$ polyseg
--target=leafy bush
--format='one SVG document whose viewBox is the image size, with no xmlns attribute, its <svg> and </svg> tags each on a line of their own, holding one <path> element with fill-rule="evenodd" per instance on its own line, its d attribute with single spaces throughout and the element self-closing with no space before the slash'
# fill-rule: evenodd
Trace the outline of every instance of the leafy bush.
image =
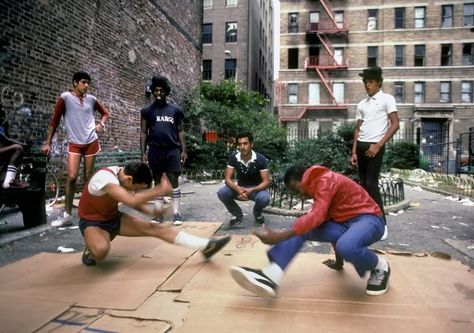
<svg viewBox="0 0 474 333">
<path fill-rule="evenodd" d="M 296 164 L 308 167 L 315 164 L 320 164 L 325 166 L 334 171 L 342 173 L 352 177 L 354 172 L 349 162 L 350 149 L 341 137 L 333 133 L 329 133 L 314 139 L 308 139 L 297 142 L 288 150 L 288 164 Z"/>
<path fill-rule="evenodd" d="M 356 123 L 354 122 L 349 122 L 343 124 L 336 129 L 336 132 L 338 136 L 342 138 L 342 139 L 346 144 L 347 148 L 352 151 L 352 148 L 354 140 L 354 133 L 356 125 Z"/>
<path fill-rule="evenodd" d="M 406 141 L 398 141 L 387 147 L 385 154 L 385 167 L 388 169 L 392 168 L 409 169 L 414 169 L 419 167 L 420 157 L 420 153 L 418 145 L 412 142 Z"/>
<path fill-rule="evenodd" d="M 208 82 L 203 82 L 190 93 L 184 107 L 186 116 L 185 127 L 187 132 L 189 163 L 188 168 L 204 170 L 225 168 L 227 157 L 235 148 L 235 136 L 244 131 L 250 131 L 254 137 L 254 149 L 263 154 L 271 161 L 278 164 L 283 158 L 287 148 L 286 133 L 274 116 L 265 110 L 267 101 L 257 92 L 247 90 L 238 83 L 232 80 L 226 80 L 216 84 Z M 219 138 L 216 143 L 207 143 L 202 141 L 202 134 L 205 129 L 218 132 Z"/>
</svg>

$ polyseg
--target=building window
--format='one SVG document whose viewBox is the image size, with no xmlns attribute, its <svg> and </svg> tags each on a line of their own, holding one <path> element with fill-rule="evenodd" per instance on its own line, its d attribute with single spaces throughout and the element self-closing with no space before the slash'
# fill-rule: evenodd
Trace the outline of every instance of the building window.
<svg viewBox="0 0 474 333">
<path fill-rule="evenodd" d="M 237 6 L 237 2 L 239 1 L 236 0 L 226 0 L 226 7 L 233 7 Z"/>
<path fill-rule="evenodd" d="M 318 30 L 319 25 L 320 15 L 319 11 L 313 11 L 309 13 L 310 25 L 310 30 Z"/>
<path fill-rule="evenodd" d="M 394 25 L 395 29 L 401 29 L 405 28 L 405 8 L 395 8 L 395 20 Z"/>
<path fill-rule="evenodd" d="M 442 44 L 441 47 L 441 66 L 451 66 L 452 64 L 452 44 Z"/>
<path fill-rule="evenodd" d="M 453 5 L 443 5 L 442 8 L 442 16 L 441 21 L 442 19 L 441 26 L 444 27 L 452 27 L 453 25 Z"/>
<path fill-rule="evenodd" d="M 440 102 L 444 103 L 448 103 L 451 102 L 451 82 L 441 82 L 440 85 Z"/>
<path fill-rule="evenodd" d="M 469 4 L 464 4 L 464 26 L 473 26 L 474 24 L 474 3 L 467 3 Z"/>
<path fill-rule="evenodd" d="M 344 25 L 344 11 L 335 11 L 334 13 L 334 17 L 336 24 L 337 27 L 341 29 Z"/>
<path fill-rule="evenodd" d="M 465 65 L 474 65 L 474 44 L 472 43 L 466 43 L 468 44 L 463 44 L 463 53 L 462 64 Z"/>
<path fill-rule="evenodd" d="M 395 66 L 404 66 L 405 64 L 405 46 L 403 45 L 395 45 Z"/>
<path fill-rule="evenodd" d="M 415 82 L 414 85 L 414 103 L 416 104 L 420 104 L 424 103 L 425 99 L 425 83 L 423 82 Z"/>
<path fill-rule="evenodd" d="M 472 103 L 473 101 L 473 81 L 462 81 L 461 86 L 461 101 L 464 103 Z"/>
<path fill-rule="evenodd" d="M 202 71 L 202 79 L 205 80 L 212 80 L 212 60 L 203 60 Z"/>
<path fill-rule="evenodd" d="M 205 9 L 209 9 L 213 7 L 213 0 L 204 0 L 203 3 L 203 8 Z"/>
<path fill-rule="evenodd" d="M 298 84 L 294 83 L 290 83 L 292 84 L 288 84 L 288 103 L 291 104 L 297 104 L 298 102 Z"/>
<path fill-rule="evenodd" d="M 414 60 L 414 66 L 424 66 L 425 64 L 425 45 L 415 45 Z"/>
<path fill-rule="evenodd" d="M 404 83 L 402 82 L 395 82 L 394 85 L 394 96 L 397 103 L 403 103 L 404 101 Z"/>
<path fill-rule="evenodd" d="M 236 72 L 237 60 L 235 59 L 225 59 L 225 79 L 231 79 L 236 78 Z"/>
<path fill-rule="evenodd" d="M 298 69 L 299 65 L 299 60 L 298 62 L 299 54 L 299 49 L 297 48 L 292 48 L 288 49 L 288 69 Z"/>
<path fill-rule="evenodd" d="M 298 13 L 289 13 L 288 16 L 288 32 L 291 33 L 296 33 L 299 31 L 298 18 Z"/>
<path fill-rule="evenodd" d="M 367 31 L 370 31 L 377 30 L 378 13 L 378 9 L 368 9 L 367 16 Z"/>
<path fill-rule="evenodd" d="M 233 42 L 237 42 L 237 22 L 226 22 L 225 27 L 225 42 L 228 43 Z"/>
<path fill-rule="evenodd" d="M 378 47 L 376 46 L 369 46 L 367 49 L 367 66 L 370 67 L 377 66 L 378 62 Z"/>
<path fill-rule="evenodd" d="M 212 23 L 205 23 L 207 24 L 203 24 L 202 39 L 202 43 L 204 44 L 208 44 L 212 43 L 213 36 L 212 31 L 213 26 Z"/>
<path fill-rule="evenodd" d="M 415 7 L 415 28 L 424 28 L 425 26 L 425 21 L 426 7 Z"/>
<path fill-rule="evenodd" d="M 333 93 L 335 98 L 335 102 L 339 104 L 345 102 L 344 83 L 333 83 Z"/>
</svg>

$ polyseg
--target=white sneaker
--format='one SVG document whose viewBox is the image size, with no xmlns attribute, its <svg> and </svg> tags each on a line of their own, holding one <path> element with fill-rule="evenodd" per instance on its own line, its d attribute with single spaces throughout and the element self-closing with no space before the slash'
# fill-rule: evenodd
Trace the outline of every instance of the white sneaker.
<svg viewBox="0 0 474 333">
<path fill-rule="evenodd" d="M 380 240 L 383 241 L 387 240 L 388 236 L 388 228 L 386 224 L 384 228 L 384 233 Z"/>
<path fill-rule="evenodd" d="M 63 215 L 64 216 L 57 219 L 51 223 L 51 226 L 56 227 L 63 227 L 73 225 L 73 219 L 72 215 L 69 214 L 65 212 L 64 211 Z"/>
</svg>

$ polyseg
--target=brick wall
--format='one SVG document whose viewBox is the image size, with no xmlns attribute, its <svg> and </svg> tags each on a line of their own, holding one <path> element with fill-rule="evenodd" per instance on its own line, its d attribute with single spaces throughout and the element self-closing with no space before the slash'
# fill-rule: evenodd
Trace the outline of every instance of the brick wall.
<svg viewBox="0 0 474 333">
<path fill-rule="evenodd" d="M 101 145 L 106 152 L 114 149 L 131 150 L 139 149 L 139 110 L 151 101 L 145 95 L 146 80 L 154 73 L 162 73 L 170 78 L 172 86 L 171 100 L 179 104 L 184 94 L 198 82 L 200 73 L 200 40 L 202 12 L 201 1 L 187 0 L 180 1 L 178 7 L 175 1 L 138 0 L 134 1 L 102 0 L 91 1 L 81 0 L 27 0 L 23 1 L 5 0 L 0 2 L 0 27 L 0 101 L 7 112 L 15 136 L 34 145 L 39 145 L 44 139 L 55 101 L 60 93 L 70 88 L 72 73 L 78 70 L 88 71 L 92 77 L 90 93 L 98 97 L 111 112 L 111 116 L 106 133 L 101 135 Z M 60 170 L 65 170 L 65 143 L 64 130 L 60 129 L 55 142 L 53 160 Z"/>
</svg>

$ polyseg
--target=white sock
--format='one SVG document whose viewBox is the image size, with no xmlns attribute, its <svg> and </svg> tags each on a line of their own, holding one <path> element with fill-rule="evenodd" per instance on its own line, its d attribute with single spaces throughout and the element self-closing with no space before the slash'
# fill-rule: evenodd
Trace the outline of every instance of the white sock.
<svg viewBox="0 0 474 333">
<path fill-rule="evenodd" d="M 188 247 L 194 249 L 200 250 L 204 249 L 207 245 L 209 241 L 209 240 L 204 238 L 192 235 L 187 233 L 183 231 L 180 231 L 176 237 L 174 243 L 174 244 L 183 246 Z"/>
<path fill-rule="evenodd" d="M 181 191 L 180 187 L 176 187 L 178 188 L 173 189 L 172 194 L 172 202 L 173 212 L 174 214 L 178 214 L 179 212 L 181 195 Z"/>
<path fill-rule="evenodd" d="M 10 185 L 11 181 L 15 179 L 16 175 L 18 170 L 16 166 L 12 165 L 8 165 L 6 175 L 3 184 L 3 188 L 5 189 L 10 188 Z"/>
<path fill-rule="evenodd" d="M 276 284 L 278 285 L 283 277 L 284 273 L 284 271 L 275 263 L 274 262 L 270 262 L 270 264 L 266 267 L 261 269 L 262 272 Z"/>
<path fill-rule="evenodd" d="M 378 257 L 378 262 L 375 268 L 375 269 L 380 270 L 388 271 L 388 264 L 387 260 L 380 256 L 376 256 Z"/>
<path fill-rule="evenodd" d="M 70 214 L 65 211 L 64 210 L 63 217 L 66 218 L 72 218 L 72 214 Z"/>
</svg>

